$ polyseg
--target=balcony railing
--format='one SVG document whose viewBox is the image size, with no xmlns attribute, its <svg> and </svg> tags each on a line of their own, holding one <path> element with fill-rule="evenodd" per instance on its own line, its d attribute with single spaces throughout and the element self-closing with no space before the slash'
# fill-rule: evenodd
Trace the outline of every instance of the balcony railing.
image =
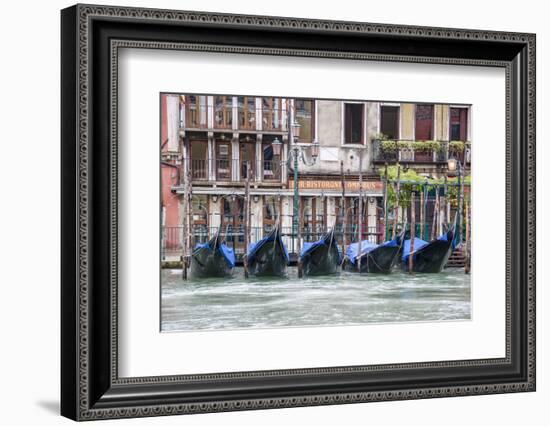
<svg viewBox="0 0 550 426">
<path fill-rule="evenodd" d="M 188 105 L 181 110 L 180 127 L 183 129 L 216 129 L 225 130 L 234 129 L 254 131 L 261 130 L 271 132 L 284 132 L 288 131 L 287 120 L 288 111 L 280 109 L 263 109 L 261 112 L 261 120 L 256 111 L 245 110 L 245 108 L 239 107 L 227 106 L 223 107 L 210 105 Z M 234 120 L 233 110 L 237 110 L 236 120 Z M 257 129 L 258 120 L 261 124 L 261 128 Z"/>
<path fill-rule="evenodd" d="M 454 158 L 460 161 L 464 164 L 469 164 L 471 159 L 471 144 L 468 142 L 454 141 L 450 142 L 446 141 L 424 141 L 402 140 L 391 140 L 385 141 L 374 139 L 372 142 L 374 162 L 385 162 L 392 163 L 396 162 L 413 163 L 446 163 L 448 159 Z"/>
<path fill-rule="evenodd" d="M 279 161 L 264 161 L 260 160 L 256 161 L 251 160 L 231 159 L 219 158 L 217 159 L 191 159 L 188 163 L 190 166 L 189 174 L 193 181 L 207 181 L 214 180 L 222 182 L 244 182 L 248 179 L 252 182 L 260 181 L 277 182 L 281 182 L 282 176 L 282 167 Z"/>
<path fill-rule="evenodd" d="M 208 180 L 208 167 L 207 160 L 197 159 L 191 159 L 191 168 L 190 172 L 192 180 Z"/>
</svg>

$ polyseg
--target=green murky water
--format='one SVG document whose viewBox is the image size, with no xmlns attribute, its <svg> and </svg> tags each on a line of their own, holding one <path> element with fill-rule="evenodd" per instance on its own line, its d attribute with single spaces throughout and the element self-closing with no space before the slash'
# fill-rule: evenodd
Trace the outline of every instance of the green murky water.
<svg viewBox="0 0 550 426">
<path fill-rule="evenodd" d="M 386 322 L 466 320 L 471 318 L 471 299 L 470 276 L 465 274 L 462 269 L 449 269 L 437 274 L 419 274 L 411 275 L 398 271 L 388 275 L 345 273 L 333 276 L 298 279 L 296 268 L 289 268 L 287 279 L 261 278 L 244 279 L 242 268 L 237 268 L 231 278 L 182 281 L 180 270 L 162 270 L 162 304 L 161 331 L 178 331 L 321 326 L 352 325 Z"/>
</svg>

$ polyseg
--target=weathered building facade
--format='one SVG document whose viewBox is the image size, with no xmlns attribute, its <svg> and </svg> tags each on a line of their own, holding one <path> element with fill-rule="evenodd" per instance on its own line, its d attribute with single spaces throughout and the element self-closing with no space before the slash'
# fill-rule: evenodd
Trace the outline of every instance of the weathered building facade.
<svg viewBox="0 0 550 426">
<path fill-rule="evenodd" d="M 237 252 L 243 248 L 244 198 L 246 181 L 250 184 L 252 241 L 259 239 L 277 220 L 281 222 L 290 250 L 295 246 L 291 235 L 294 195 L 294 153 L 298 152 L 299 223 L 304 238 L 313 239 L 327 228 L 341 226 L 344 221 L 352 228 L 357 222 L 360 189 L 359 174 L 361 179 L 363 237 L 379 241 L 383 233 L 381 229 L 383 185 L 379 171 L 386 164 L 400 163 L 405 167 L 414 167 L 420 173 L 435 177 L 446 173 L 448 157 L 454 156 L 467 168 L 470 160 L 471 108 L 465 105 L 395 103 L 193 94 L 162 94 L 161 101 L 162 223 L 166 240 L 179 233 L 176 229 L 184 223 L 182 202 L 186 179 L 191 183 L 192 195 L 190 222 L 196 239 L 202 239 L 220 226 L 229 233 Z M 299 135 L 293 134 L 291 126 L 299 123 Z M 318 147 L 318 155 L 314 156 L 313 145 Z"/>
</svg>

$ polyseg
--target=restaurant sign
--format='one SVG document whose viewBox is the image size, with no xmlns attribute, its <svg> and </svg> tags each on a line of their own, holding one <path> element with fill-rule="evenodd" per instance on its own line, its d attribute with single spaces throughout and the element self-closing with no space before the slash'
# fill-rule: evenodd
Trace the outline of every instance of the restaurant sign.
<svg viewBox="0 0 550 426">
<path fill-rule="evenodd" d="M 342 191 L 342 182 L 339 180 L 298 180 L 298 188 L 301 190 L 315 190 L 338 191 Z M 383 183 L 380 181 L 367 181 L 362 183 L 362 190 L 367 193 L 376 193 L 381 195 L 383 192 Z M 345 190 L 349 192 L 355 192 L 359 191 L 359 181 L 345 181 Z M 289 182 L 289 188 L 294 189 L 294 183 L 291 179 Z"/>
</svg>

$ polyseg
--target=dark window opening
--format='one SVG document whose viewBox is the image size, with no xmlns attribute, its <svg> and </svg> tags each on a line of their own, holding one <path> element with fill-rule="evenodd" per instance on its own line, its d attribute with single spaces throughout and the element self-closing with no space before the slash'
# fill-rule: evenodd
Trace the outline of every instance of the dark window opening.
<svg viewBox="0 0 550 426">
<path fill-rule="evenodd" d="M 450 108 L 450 130 L 449 134 L 452 141 L 467 141 L 467 122 L 468 108 Z"/>
<path fill-rule="evenodd" d="M 381 119 L 380 132 L 392 140 L 399 139 L 399 106 L 381 106 Z"/>
<path fill-rule="evenodd" d="M 300 142 L 307 143 L 312 141 L 314 137 L 314 101 L 312 100 L 297 99 L 294 101 L 295 111 L 295 119 L 300 125 L 300 134 L 299 138 Z"/>
<path fill-rule="evenodd" d="M 364 106 L 363 104 L 349 104 L 345 104 L 344 121 L 345 130 L 344 133 L 344 143 L 353 144 L 363 144 L 363 128 Z"/>
</svg>

